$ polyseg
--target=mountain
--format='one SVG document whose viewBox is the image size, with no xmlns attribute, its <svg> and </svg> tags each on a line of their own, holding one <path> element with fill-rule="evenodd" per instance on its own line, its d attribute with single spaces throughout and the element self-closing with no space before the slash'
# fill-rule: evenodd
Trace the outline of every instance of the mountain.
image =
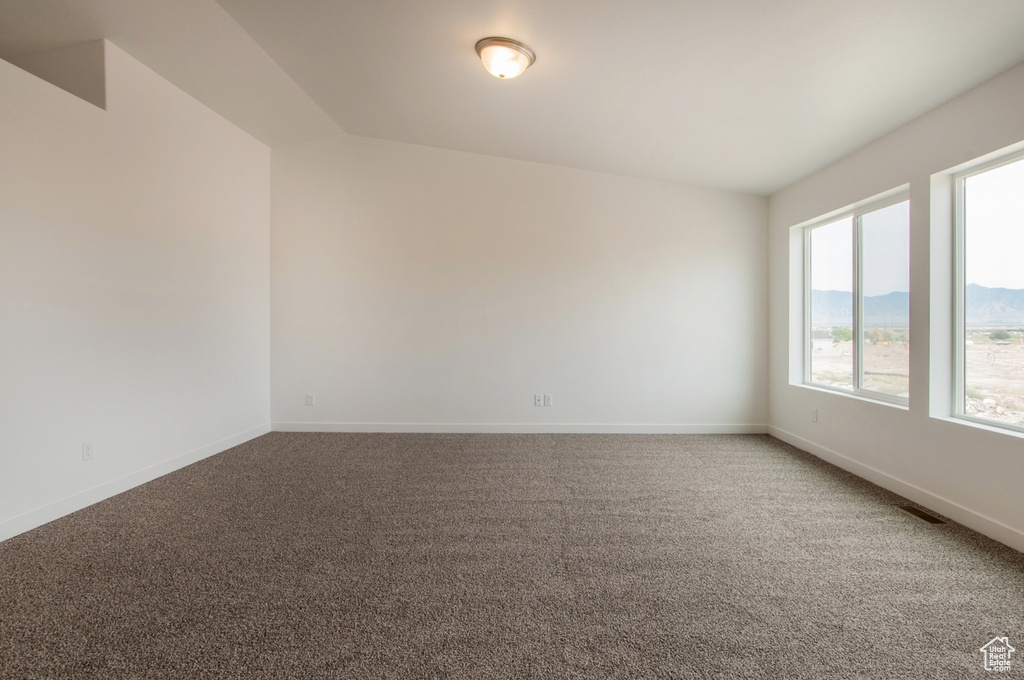
<svg viewBox="0 0 1024 680">
<path fill-rule="evenodd" d="M 909 326 L 909 292 L 892 292 L 884 295 L 865 297 L 864 302 L 864 318 L 865 326 L 900 326 L 905 327 Z"/>
<path fill-rule="evenodd" d="M 909 292 L 893 292 L 883 295 L 865 297 L 864 302 L 864 320 L 866 326 L 891 326 L 896 327 L 909 325 Z M 851 292 L 813 290 L 811 298 L 812 310 L 812 317 L 816 326 L 852 326 L 853 297 Z"/>
<path fill-rule="evenodd" d="M 852 309 L 853 297 L 851 292 L 847 292 L 831 290 L 815 290 L 811 291 L 812 320 L 815 326 L 852 326 Z"/>
<path fill-rule="evenodd" d="M 965 306 L 967 326 L 980 325 L 1024 324 L 1024 289 L 990 288 L 970 283 L 966 288 Z M 865 297 L 864 302 L 864 326 L 909 326 L 909 294 L 905 292 L 893 292 L 883 295 Z M 813 318 L 816 326 L 852 326 L 852 293 L 830 290 L 812 290 L 811 299 Z"/>
<path fill-rule="evenodd" d="M 989 288 L 975 284 L 968 284 L 966 288 L 965 307 L 967 325 L 1024 324 L 1024 289 Z"/>
</svg>

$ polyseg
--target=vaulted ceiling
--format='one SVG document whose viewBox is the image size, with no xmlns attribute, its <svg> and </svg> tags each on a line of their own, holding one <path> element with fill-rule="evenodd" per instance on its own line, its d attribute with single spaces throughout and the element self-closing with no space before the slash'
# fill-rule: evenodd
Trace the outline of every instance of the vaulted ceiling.
<svg viewBox="0 0 1024 680">
<path fill-rule="evenodd" d="M 270 146 L 347 133 L 586 169 L 678 181 L 754 193 L 770 194 L 1023 60 L 1024 2 L 1017 0 L 553 0 L 7 0 L 0 0 L 0 58 L 106 37 L 176 85 Z M 537 54 L 537 64 L 517 80 L 501 81 L 486 74 L 474 52 L 475 41 L 494 34 L 525 41 Z"/>
</svg>

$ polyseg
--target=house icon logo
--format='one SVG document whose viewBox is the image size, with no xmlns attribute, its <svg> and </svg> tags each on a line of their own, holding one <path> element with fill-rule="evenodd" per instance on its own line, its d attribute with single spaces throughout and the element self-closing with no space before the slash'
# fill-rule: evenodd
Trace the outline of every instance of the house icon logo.
<svg viewBox="0 0 1024 680">
<path fill-rule="evenodd" d="M 1009 642 L 1008 637 L 1004 636 L 1002 637 L 995 637 L 980 649 L 984 656 L 984 667 L 986 671 L 1006 672 L 1010 670 L 1011 660 L 1011 656 L 1015 649 Z"/>
</svg>

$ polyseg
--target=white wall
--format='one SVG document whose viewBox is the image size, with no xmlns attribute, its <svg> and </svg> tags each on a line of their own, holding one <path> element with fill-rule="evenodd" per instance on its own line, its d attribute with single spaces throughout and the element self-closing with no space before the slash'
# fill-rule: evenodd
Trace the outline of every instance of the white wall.
<svg viewBox="0 0 1024 680">
<path fill-rule="evenodd" d="M 273 149 L 272 344 L 273 417 L 275 429 L 471 431 L 766 431 L 766 198 L 756 197 L 349 136 Z M 553 407 L 534 407 L 534 393 L 553 394 Z M 316 406 L 305 406 L 305 394 L 316 393 Z"/>
<path fill-rule="evenodd" d="M 1021 550 L 1024 546 L 1024 438 L 951 420 L 951 233 L 947 170 L 1024 140 L 1024 64 L 1005 73 L 773 196 L 770 201 L 770 267 L 771 327 L 770 396 L 772 433 Z M 909 411 L 791 384 L 799 378 L 800 351 L 792 351 L 800 335 L 801 306 L 799 268 L 789 266 L 794 253 L 791 226 L 909 182 L 911 195 L 911 398 Z M 811 423 L 811 408 L 819 409 L 818 423 Z"/>
<path fill-rule="evenodd" d="M 166 82 L 116 47 L 106 44 L 106 111 L 0 60 L 0 66 L 0 344 L 0 540 L 269 430 L 269 150 Z M 93 443 L 94 461 L 81 462 L 82 442 Z"/>
</svg>

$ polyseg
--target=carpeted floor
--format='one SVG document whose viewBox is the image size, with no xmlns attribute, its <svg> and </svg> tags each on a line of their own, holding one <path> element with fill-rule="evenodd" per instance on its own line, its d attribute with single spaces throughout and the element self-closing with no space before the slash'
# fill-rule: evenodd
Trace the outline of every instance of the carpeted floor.
<svg viewBox="0 0 1024 680">
<path fill-rule="evenodd" d="M 903 500 L 766 436 L 298 434 L 273 433 L 0 544 L 0 678 L 771 678 L 985 678 L 979 647 L 998 634 L 1024 651 L 1024 556 L 955 524 L 929 525 L 893 507 Z M 1000 677 L 1024 677 L 1023 651 L 1010 672 Z"/>
</svg>

